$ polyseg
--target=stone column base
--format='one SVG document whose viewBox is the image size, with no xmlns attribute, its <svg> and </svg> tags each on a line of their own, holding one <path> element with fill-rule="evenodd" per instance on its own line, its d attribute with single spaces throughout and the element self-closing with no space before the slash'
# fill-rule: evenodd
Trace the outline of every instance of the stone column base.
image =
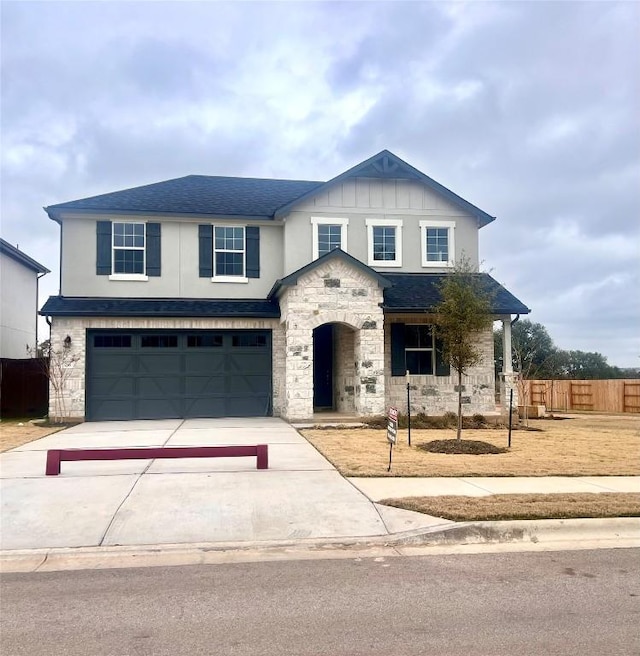
<svg viewBox="0 0 640 656">
<path fill-rule="evenodd" d="M 519 400 L 518 389 L 518 382 L 520 378 L 520 373 L 505 373 L 503 372 L 499 374 L 500 396 L 500 403 L 503 413 L 508 414 L 509 408 L 510 391 L 513 390 L 512 407 L 516 413 Z"/>
</svg>

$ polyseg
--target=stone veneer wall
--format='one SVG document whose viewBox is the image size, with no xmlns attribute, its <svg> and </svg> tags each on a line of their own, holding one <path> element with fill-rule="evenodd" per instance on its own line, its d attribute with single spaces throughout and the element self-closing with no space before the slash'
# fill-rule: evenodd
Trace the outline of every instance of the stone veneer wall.
<svg viewBox="0 0 640 656">
<path fill-rule="evenodd" d="M 344 324 L 335 324 L 334 329 L 334 400 L 336 412 L 345 413 L 355 413 L 356 366 L 355 357 L 355 331 Z"/>
<path fill-rule="evenodd" d="M 72 364 L 70 373 L 65 382 L 64 393 L 64 402 L 67 418 L 83 419 L 85 414 L 86 329 L 166 329 L 170 330 L 245 329 L 270 329 L 272 334 L 273 380 L 273 416 L 281 416 L 284 396 L 284 356 L 285 344 L 283 327 L 277 319 L 225 319 L 203 318 L 161 318 L 153 319 L 131 318 L 87 318 L 55 317 L 52 321 L 51 336 L 52 352 L 63 350 L 63 341 L 68 334 L 71 338 L 69 353 L 75 361 Z M 50 389 L 49 417 L 54 417 L 60 412 L 57 407 L 54 389 Z"/>
<path fill-rule="evenodd" d="M 483 360 L 481 364 L 471 369 L 469 375 L 463 377 L 463 415 L 482 414 L 496 414 L 495 395 L 494 346 L 492 329 L 489 329 L 479 337 L 480 347 L 483 353 Z M 408 382 L 411 386 L 411 407 L 412 413 L 422 412 L 428 415 L 439 416 L 448 411 L 457 412 L 458 395 L 457 382 L 457 372 L 452 368 L 449 376 L 421 375 L 411 375 Z M 402 414 L 407 412 L 407 378 L 403 376 L 391 376 L 391 323 L 433 323 L 433 317 L 423 315 L 409 314 L 386 316 L 385 321 L 385 343 L 386 401 L 388 406 L 396 406 Z"/>
<path fill-rule="evenodd" d="M 517 408 L 519 404 L 519 389 L 520 373 L 503 373 L 505 372 L 499 374 L 500 403 L 503 413 L 508 413 L 509 411 L 510 390 L 513 390 L 512 405 L 513 408 Z"/>
<path fill-rule="evenodd" d="M 360 415 L 384 413 L 385 393 L 384 356 L 384 319 L 380 304 L 383 299 L 382 290 L 374 278 L 341 260 L 331 259 L 299 277 L 295 285 L 284 289 L 280 297 L 281 316 L 285 326 L 286 351 L 284 416 L 290 420 L 309 420 L 313 414 L 313 329 L 325 323 L 344 324 L 354 330 L 354 411 Z M 344 394 L 338 389 L 338 398 Z M 345 381 L 344 388 L 351 386 Z"/>
</svg>

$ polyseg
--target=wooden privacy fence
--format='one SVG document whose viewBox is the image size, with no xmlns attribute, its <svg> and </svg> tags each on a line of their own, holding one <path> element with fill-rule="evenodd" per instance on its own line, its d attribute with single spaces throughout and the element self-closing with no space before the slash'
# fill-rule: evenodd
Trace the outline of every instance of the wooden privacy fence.
<svg viewBox="0 0 640 656">
<path fill-rule="evenodd" d="M 624 413 L 640 413 L 640 379 L 613 379 L 609 380 L 523 380 L 520 393 L 524 392 L 525 398 L 519 400 L 529 405 L 545 405 L 547 410 L 564 411 L 579 410 Z"/>
<path fill-rule="evenodd" d="M 46 360 L 41 358 L 23 359 L 9 359 L 1 358 L 0 363 L 0 417 L 6 418 L 15 417 L 41 417 L 46 416 L 48 409 L 48 379 L 46 373 Z"/>
</svg>

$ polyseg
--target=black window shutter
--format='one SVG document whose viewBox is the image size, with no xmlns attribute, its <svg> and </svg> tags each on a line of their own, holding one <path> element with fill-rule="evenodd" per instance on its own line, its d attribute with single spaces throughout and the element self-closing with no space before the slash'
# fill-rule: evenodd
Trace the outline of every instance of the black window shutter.
<svg viewBox="0 0 640 656">
<path fill-rule="evenodd" d="M 112 225 L 110 221 L 97 221 L 97 232 L 96 273 L 98 275 L 110 275 L 112 272 Z"/>
<path fill-rule="evenodd" d="M 401 323 L 391 323 L 391 370 L 392 376 L 404 376 L 406 372 L 405 345 L 405 324 Z"/>
<path fill-rule="evenodd" d="M 444 359 L 443 350 L 443 343 L 440 338 L 436 337 L 435 340 L 435 351 L 436 359 L 435 357 L 436 369 L 436 376 L 450 376 L 450 366 L 449 362 Z"/>
<path fill-rule="evenodd" d="M 213 277 L 213 225 L 199 225 L 199 277 Z"/>
<path fill-rule="evenodd" d="M 257 226 L 248 226 L 245 228 L 246 248 L 246 276 L 249 278 L 260 278 L 260 228 Z"/>
<path fill-rule="evenodd" d="M 161 276 L 161 223 L 146 223 L 146 276 Z"/>
</svg>

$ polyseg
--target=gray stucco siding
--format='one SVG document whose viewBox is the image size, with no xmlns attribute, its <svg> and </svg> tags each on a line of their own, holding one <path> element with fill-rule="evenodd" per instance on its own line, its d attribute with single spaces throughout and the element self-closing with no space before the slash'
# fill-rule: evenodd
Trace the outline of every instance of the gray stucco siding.
<svg viewBox="0 0 640 656">
<path fill-rule="evenodd" d="M 36 348 L 37 290 L 37 272 L 26 267 L 4 253 L 0 253 L 0 357 L 20 359 L 30 357 L 28 350 Z"/>
<path fill-rule="evenodd" d="M 420 221 L 450 221 L 455 223 L 455 261 L 459 261 L 464 255 L 475 268 L 479 267 L 477 219 L 446 199 L 436 194 L 421 183 L 407 180 L 381 180 L 359 178 L 342 182 L 297 206 L 286 218 L 284 234 L 285 275 L 290 273 L 305 265 L 313 259 L 312 244 L 314 227 L 311 222 L 312 217 L 327 219 L 332 218 L 348 219 L 348 253 L 363 262 L 368 264 L 368 242 L 367 219 L 402 221 L 402 266 L 380 266 L 372 267 L 380 271 L 416 272 L 423 271 L 446 271 L 446 267 L 422 267 L 422 235 L 420 227 Z"/>
<path fill-rule="evenodd" d="M 98 220 L 154 222 L 161 222 L 161 276 L 142 281 L 111 280 L 108 275 L 96 275 L 96 217 L 69 217 L 64 219 L 62 234 L 62 295 L 69 296 L 121 297 L 230 298 L 265 298 L 275 280 L 283 275 L 282 264 L 283 254 L 282 225 L 263 222 L 245 222 L 235 219 L 210 221 L 200 220 L 174 220 L 140 217 L 126 217 L 114 215 L 102 215 Z M 260 225 L 260 277 L 251 279 L 247 282 L 212 282 L 211 278 L 200 278 L 198 267 L 198 224 L 211 223 L 215 225 Z"/>
</svg>

